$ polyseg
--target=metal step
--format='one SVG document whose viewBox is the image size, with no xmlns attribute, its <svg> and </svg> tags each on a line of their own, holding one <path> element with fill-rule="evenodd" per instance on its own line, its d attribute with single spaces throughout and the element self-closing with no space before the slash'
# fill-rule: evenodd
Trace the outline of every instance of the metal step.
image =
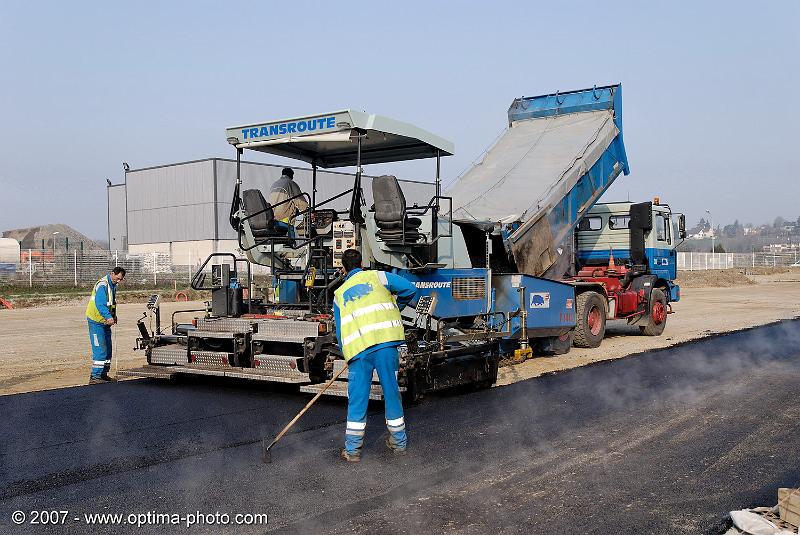
<svg viewBox="0 0 800 535">
<path fill-rule="evenodd" d="M 340 397 L 348 397 L 347 391 L 348 383 L 343 381 L 335 381 L 325 392 L 323 395 L 328 395 Z M 376 400 L 382 400 L 383 396 L 381 386 L 378 384 L 372 384 L 369 399 Z M 324 383 L 307 385 L 299 387 L 301 392 L 312 393 L 316 394 L 324 387 Z"/>
<path fill-rule="evenodd" d="M 247 373 L 256 372 L 268 374 L 272 376 L 285 378 L 285 382 L 309 382 L 309 374 L 299 371 L 299 362 L 301 358 L 292 356 L 276 355 L 267 355 L 261 354 L 253 356 L 253 369 L 246 369 Z"/>
<path fill-rule="evenodd" d="M 164 364 L 168 365 L 187 364 L 189 360 L 188 355 L 188 350 L 187 346 L 178 344 L 170 344 L 153 348 L 150 357 L 150 364 Z"/>
<path fill-rule="evenodd" d="M 121 376 L 166 379 L 171 379 L 174 374 L 175 374 L 174 367 L 170 366 L 162 366 L 146 365 L 141 367 L 118 371 L 117 375 Z"/>
<path fill-rule="evenodd" d="M 189 365 L 207 368 L 212 367 L 225 367 L 229 366 L 233 355 L 232 353 L 212 351 L 190 350 Z"/>
</svg>

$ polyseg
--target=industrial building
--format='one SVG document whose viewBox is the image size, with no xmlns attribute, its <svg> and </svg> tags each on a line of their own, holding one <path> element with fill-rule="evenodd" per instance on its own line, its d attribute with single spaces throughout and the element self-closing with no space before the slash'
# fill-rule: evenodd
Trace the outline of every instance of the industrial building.
<svg viewBox="0 0 800 535">
<path fill-rule="evenodd" d="M 110 249 L 132 253 L 157 252 L 171 254 L 173 264 L 198 265 L 212 252 L 235 252 L 238 246 L 236 233 L 228 221 L 236 177 L 236 161 L 227 159 L 211 158 L 201 160 L 126 170 L 124 183 L 107 186 L 108 206 L 108 236 Z M 266 197 L 273 182 L 278 179 L 284 166 L 254 162 L 241 162 L 243 189 L 260 188 Z M 317 203 L 353 187 L 354 175 L 317 169 Z M 415 203 L 426 205 L 434 194 L 434 184 L 412 181 L 401 181 L 403 191 L 409 206 Z M 295 180 L 304 192 L 311 192 L 312 173 L 310 168 L 295 168 Z M 364 176 L 364 190 L 367 204 L 372 205 L 371 177 Z M 349 207 L 350 197 L 344 196 L 327 206 L 341 210 Z"/>
</svg>

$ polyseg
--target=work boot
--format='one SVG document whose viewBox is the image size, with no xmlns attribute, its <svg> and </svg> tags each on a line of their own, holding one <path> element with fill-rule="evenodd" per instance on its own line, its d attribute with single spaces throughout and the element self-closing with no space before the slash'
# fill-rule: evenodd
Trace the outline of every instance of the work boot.
<svg viewBox="0 0 800 535">
<path fill-rule="evenodd" d="M 101 378 L 103 381 L 108 382 L 117 382 L 117 378 L 113 378 L 108 375 L 102 375 Z"/>
<path fill-rule="evenodd" d="M 398 455 L 405 455 L 407 452 L 406 448 L 401 448 L 394 444 L 391 440 L 391 438 L 387 438 L 385 442 L 386 446 L 393 454 Z"/>
<path fill-rule="evenodd" d="M 346 449 L 343 448 L 340 452 L 340 456 L 343 460 L 354 463 L 360 462 L 361 458 L 360 454 L 348 453 Z"/>
<path fill-rule="evenodd" d="M 107 382 L 107 381 L 101 378 L 97 377 L 90 377 L 89 384 L 89 385 L 98 384 L 103 384 Z"/>
</svg>

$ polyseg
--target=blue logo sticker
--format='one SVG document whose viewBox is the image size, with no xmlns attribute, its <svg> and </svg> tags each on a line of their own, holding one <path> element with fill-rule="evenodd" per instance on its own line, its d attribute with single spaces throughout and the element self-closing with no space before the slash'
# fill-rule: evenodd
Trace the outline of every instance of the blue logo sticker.
<svg viewBox="0 0 800 535">
<path fill-rule="evenodd" d="M 345 304 L 351 301 L 355 301 L 360 298 L 365 296 L 372 292 L 373 288 L 371 284 L 367 283 L 361 283 L 363 284 L 358 284 L 348 289 L 343 293 L 343 299 Z"/>
</svg>

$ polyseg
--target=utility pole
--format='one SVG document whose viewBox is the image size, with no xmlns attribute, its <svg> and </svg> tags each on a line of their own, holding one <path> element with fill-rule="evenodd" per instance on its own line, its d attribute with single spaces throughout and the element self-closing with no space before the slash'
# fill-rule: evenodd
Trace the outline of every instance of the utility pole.
<svg viewBox="0 0 800 535">
<path fill-rule="evenodd" d="M 714 245 L 715 235 L 713 223 L 713 217 L 710 211 L 711 210 L 705 209 L 706 213 L 708 213 L 710 221 L 711 243 L 711 252 L 714 253 L 715 249 Z"/>
</svg>

